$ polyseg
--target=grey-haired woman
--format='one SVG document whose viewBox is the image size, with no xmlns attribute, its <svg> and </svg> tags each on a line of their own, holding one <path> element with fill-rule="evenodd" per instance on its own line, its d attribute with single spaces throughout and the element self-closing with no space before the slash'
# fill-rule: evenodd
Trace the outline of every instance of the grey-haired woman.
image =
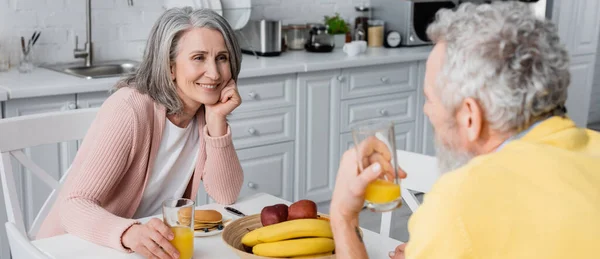
<svg viewBox="0 0 600 259">
<path fill-rule="evenodd" d="M 219 203 L 232 204 L 239 194 L 243 180 L 243 173 L 234 148 L 226 116 L 242 103 L 235 83 L 240 70 L 241 53 L 232 30 L 224 18 L 210 10 L 193 10 L 189 8 L 169 9 L 160 17 L 151 30 L 142 62 L 137 72 L 117 84 L 113 93 L 102 105 L 73 163 L 66 181 L 51 211 L 40 229 L 37 239 L 68 232 L 98 244 L 154 258 L 178 258 L 179 252 L 168 242 L 174 235 L 165 224 L 156 219 L 143 224 L 135 219 L 160 214 L 162 201 L 171 198 L 188 198 L 194 200 L 201 182 L 209 195 Z"/>
</svg>

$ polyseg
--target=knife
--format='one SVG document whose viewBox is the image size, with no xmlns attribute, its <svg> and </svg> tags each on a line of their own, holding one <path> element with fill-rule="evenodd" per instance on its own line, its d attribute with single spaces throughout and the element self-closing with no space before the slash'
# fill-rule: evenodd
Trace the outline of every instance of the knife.
<svg viewBox="0 0 600 259">
<path fill-rule="evenodd" d="M 238 210 L 231 207 L 226 206 L 225 209 L 226 210 L 231 213 L 238 216 L 242 217 L 246 216 L 246 215 Z"/>
</svg>

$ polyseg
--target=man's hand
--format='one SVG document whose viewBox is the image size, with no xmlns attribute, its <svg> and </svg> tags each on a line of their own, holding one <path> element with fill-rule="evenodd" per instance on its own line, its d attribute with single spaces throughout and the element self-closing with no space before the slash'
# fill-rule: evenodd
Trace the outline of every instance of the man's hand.
<svg viewBox="0 0 600 259">
<path fill-rule="evenodd" d="M 370 137 L 359 144 L 357 154 L 357 149 L 353 148 L 345 152 L 341 160 L 337 176 L 331 203 L 330 211 L 331 217 L 349 221 L 357 219 L 359 214 L 363 207 L 366 188 L 368 184 L 384 176 L 391 181 L 395 176 L 391 162 L 391 155 L 387 145 L 375 137 Z M 361 159 L 362 163 L 365 167 L 363 172 L 359 174 L 357 159 Z M 400 170 L 398 174 L 400 178 L 406 178 L 406 173 Z"/>
<path fill-rule="evenodd" d="M 396 247 L 395 251 L 389 253 L 389 255 L 390 259 L 405 259 L 405 254 L 404 252 L 406 247 L 406 243 L 405 243 Z"/>
</svg>

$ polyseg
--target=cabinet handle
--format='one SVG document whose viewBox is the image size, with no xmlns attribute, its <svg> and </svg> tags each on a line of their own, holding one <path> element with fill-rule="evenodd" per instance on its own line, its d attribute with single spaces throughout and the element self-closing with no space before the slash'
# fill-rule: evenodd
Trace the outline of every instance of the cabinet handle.
<svg viewBox="0 0 600 259">
<path fill-rule="evenodd" d="M 73 110 L 77 108 L 77 105 L 74 103 L 70 103 L 69 105 L 68 103 L 68 108 L 69 110 Z"/>
<path fill-rule="evenodd" d="M 340 75 L 338 77 L 337 75 L 337 79 L 340 83 L 341 82 L 344 80 L 344 76 Z"/>
<path fill-rule="evenodd" d="M 388 112 L 387 111 L 386 109 L 381 109 L 379 112 L 381 116 L 386 116 Z"/>
<path fill-rule="evenodd" d="M 386 83 L 390 80 L 386 77 L 382 77 L 380 78 L 381 82 Z"/>
<path fill-rule="evenodd" d="M 248 128 L 247 132 L 251 135 L 255 135 L 256 133 L 256 129 L 252 127 Z"/>
<path fill-rule="evenodd" d="M 248 182 L 247 186 L 252 189 L 256 189 L 256 184 L 252 182 Z"/>
<path fill-rule="evenodd" d="M 249 92 L 248 95 L 250 98 L 251 99 L 256 99 L 257 95 L 256 93 L 252 91 L 253 92 Z"/>
</svg>

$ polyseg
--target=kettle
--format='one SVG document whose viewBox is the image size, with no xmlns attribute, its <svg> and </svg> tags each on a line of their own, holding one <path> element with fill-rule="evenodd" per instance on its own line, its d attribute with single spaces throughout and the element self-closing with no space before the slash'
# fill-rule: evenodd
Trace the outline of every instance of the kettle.
<svg viewBox="0 0 600 259">
<path fill-rule="evenodd" d="M 333 35 L 329 34 L 327 26 L 323 24 L 308 24 L 309 30 L 308 35 L 305 46 L 305 49 L 310 52 L 331 52 L 335 46 L 334 39 Z"/>
</svg>

